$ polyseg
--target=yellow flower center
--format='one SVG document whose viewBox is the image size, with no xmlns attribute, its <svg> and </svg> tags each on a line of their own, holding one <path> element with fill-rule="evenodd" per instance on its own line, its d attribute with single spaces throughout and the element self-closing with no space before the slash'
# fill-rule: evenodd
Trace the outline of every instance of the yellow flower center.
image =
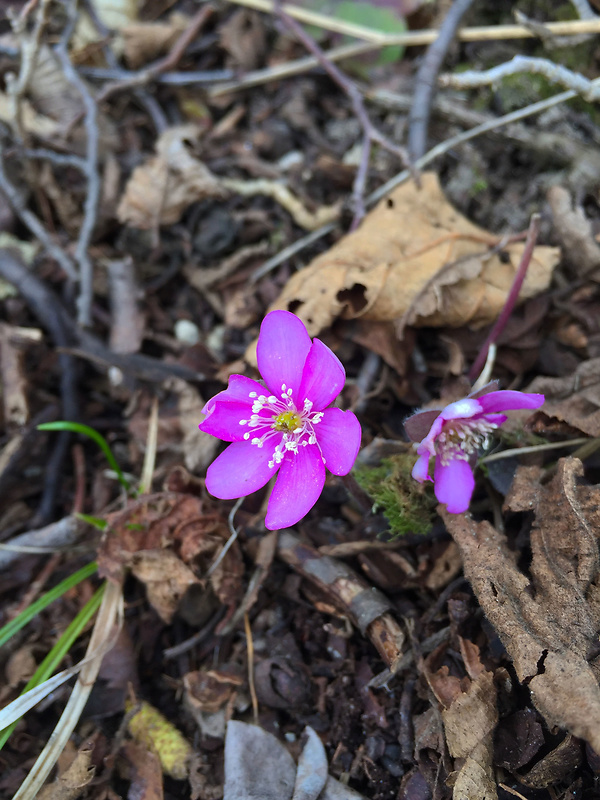
<svg viewBox="0 0 600 800">
<path fill-rule="evenodd" d="M 291 432 L 302 426 L 302 421 L 300 415 L 294 411 L 286 411 L 275 417 L 273 428 L 278 431 L 289 431 Z"/>
</svg>

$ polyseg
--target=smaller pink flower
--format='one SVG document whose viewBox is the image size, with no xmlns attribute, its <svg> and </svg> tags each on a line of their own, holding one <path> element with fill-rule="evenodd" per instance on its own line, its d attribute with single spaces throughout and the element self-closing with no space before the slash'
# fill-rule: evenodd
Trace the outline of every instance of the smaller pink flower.
<svg viewBox="0 0 600 800">
<path fill-rule="evenodd" d="M 227 389 L 208 401 L 202 411 L 207 415 L 198 428 L 232 444 L 207 468 L 206 489 L 219 499 L 232 499 L 245 496 L 261 488 L 277 473 L 277 479 L 269 501 L 265 524 L 268 529 L 275 530 L 293 525 L 306 515 L 319 498 L 325 482 L 326 466 L 335 475 L 346 475 L 352 468 L 360 447 L 361 427 L 353 412 L 328 407 L 339 394 L 345 384 L 345 370 L 330 348 L 317 339 L 312 342 L 302 321 L 288 311 L 272 311 L 263 320 L 257 345 L 258 369 L 266 385 L 240 375 L 231 375 Z"/>
<path fill-rule="evenodd" d="M 544 395 L 523 393 L 518 391 L 493 391 L 498 382 L 492 382 L 482 389 L 439 410 L 429 410 L 418 412 L 405 421 L 405 429 L 410 439 L 416 443 L 416 449 L 419 457 L 411 474 L 420 484 L 426 480 L 433 481 L 435 494 L 439 502 L 444 503 L 450 513 L 462 513 L 468 509 L 475 485 L 473 469 L 478 451 L 487 445 L 489 435 L 507 420 L 504 410 L 537 409 L 544 403 Z M 435 457 L 434 477 L 429 476 L 429 462 L 431 457 Z"/>
</svg>

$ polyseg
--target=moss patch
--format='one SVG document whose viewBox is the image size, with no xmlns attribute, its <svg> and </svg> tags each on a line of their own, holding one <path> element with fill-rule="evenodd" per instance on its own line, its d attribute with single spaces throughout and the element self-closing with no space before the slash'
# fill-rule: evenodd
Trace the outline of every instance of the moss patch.
<svg viewBox="0 0 600 800">
<path fill-rule="evenodd" d="M 359 467 L 353 472 L 360 486 L 373 498 L 376 511 L 381 511 L 389 522 L 391 535 L 402 536 L 408 534 L 426 534 L 430 529 L 434 516 L 437 503 L 432 491 L 427 487 L 418 483 L 410 476 L 415 460 L 414 454 L 408 453 L 393 456 L 382 460 L 381 465 L 376 467 Z"/>
</svg>

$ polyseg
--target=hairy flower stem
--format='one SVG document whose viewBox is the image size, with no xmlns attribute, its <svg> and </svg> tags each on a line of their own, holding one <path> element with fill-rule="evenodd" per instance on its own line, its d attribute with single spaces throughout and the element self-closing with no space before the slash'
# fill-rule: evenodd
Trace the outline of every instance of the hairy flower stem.
<svg viewBox="0 0 600 800">
<path fill-rule="evenodd" d="M 490 345 L 495 344 L 503 331 L 515 306 L 530 263 L 539 232 L 541 216 L 537 213 L 532 215 L 521 260 L 503 309 L 487 337 L 474 362 L 468 374 L 469 378 L 473 383 L 481 370 L 486 360 Z"/>
</svg>

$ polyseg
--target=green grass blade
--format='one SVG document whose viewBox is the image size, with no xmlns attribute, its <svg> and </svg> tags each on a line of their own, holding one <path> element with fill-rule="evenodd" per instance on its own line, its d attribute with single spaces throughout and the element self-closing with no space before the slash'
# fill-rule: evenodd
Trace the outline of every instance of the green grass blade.
<svg viewBox="0 0 600 800">
<path fill-rule="evenodd" d="M 77 584 L 94 574 L 97 570 L 97 562 L 92 562 L 66 578 L 56 586 L 44 594 L 16 617 L 0 629 L 0 647 L 3 645 L 15 634 L 51 603 L 60 597 Z"/>
<path fill-rule="evenodd" d="M 47 655 L 40 664 L 22 691 L 23 694 L 48 679 L 55 671 L 76 640 L 100 606 L 105 589 L 106 584 L 103 584 L 75 617 Z M 18 720 L 0 732 L 0 751 L 10 736 L 18 722 Z"/>
<path fill-rule="evenodd" d="M 104 454 L 111 468 L 116 474 L 120 482 L 128 492 L 130 485 L 119 465 L 106 439 L 97 431 L 89 426 L 79 423 L 68 421 L 55 421 L 38 425 L 37 429 L 43 431 L 66 431 L 84 435 L 89 437 L 97 444 Z"/>
</svg>

